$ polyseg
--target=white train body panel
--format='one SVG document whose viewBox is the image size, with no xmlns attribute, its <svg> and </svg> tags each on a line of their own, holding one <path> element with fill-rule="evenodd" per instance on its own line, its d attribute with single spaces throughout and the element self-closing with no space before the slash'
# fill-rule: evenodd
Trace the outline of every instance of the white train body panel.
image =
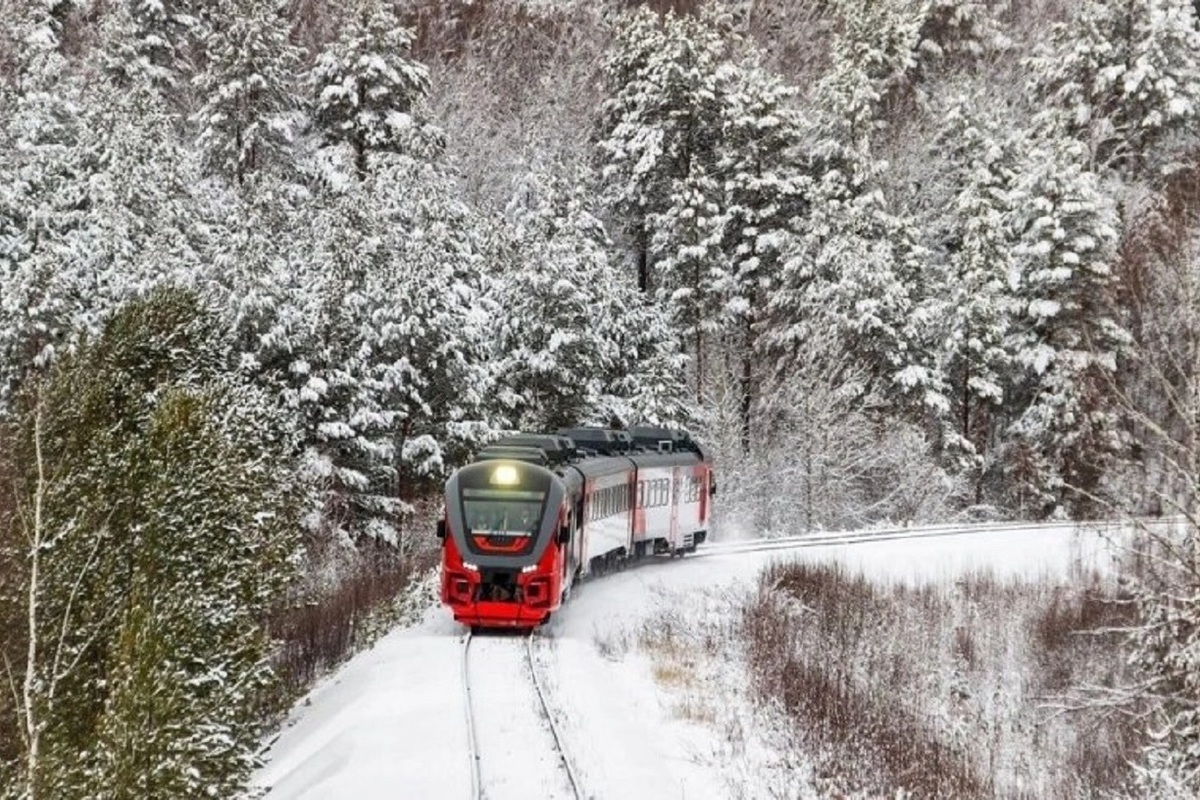
<svg viewBox="0 0 1200 800">
<path fill-rule="evenodd" d="M 619 472 L 591 479 L 585 484 L 583 554 L 583 564 L 586 568 L 595 559 L 614 553 L 623 555 L 629 553 L 631 538 L 631 511 L 629 507 L 629 472 Z"/>
</svg>

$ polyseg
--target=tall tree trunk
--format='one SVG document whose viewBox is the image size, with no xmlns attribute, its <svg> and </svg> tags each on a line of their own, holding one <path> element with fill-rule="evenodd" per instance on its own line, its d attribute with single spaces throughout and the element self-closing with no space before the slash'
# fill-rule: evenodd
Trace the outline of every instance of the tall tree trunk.
<svg viewBox="0 0 1200 800">
<path fill-rule="evenodd" d="M 741 434 L 742 453 L 749 454 L 751 443 L 751 413 L 753 397 L 753 341 L 752 336 L 753 316 L 748 314 L 745 321 L 740 388 Z"/>
<path fill-rule="evenodd" d="M 30 550 L 29 581 L 27 597 L 28 607 L 28 636 L 26 669 L 23 685 L 23 698 L 26 730 L 25 734 L 27 746 L 26 767 L 26 797 L 30 800 L 36 800 L 38 793 L 38 783 L 37 778 L 39 769 L 41 721 L 38 711 L 36 697 L 37 689 L 40 559 L 43 542 L 43 511 L 46 483 L 45 467 L 41 447 L 41 426 L 43 405 L 39 389 L 34 419 L 34 441 L 37 472 L 32 523 L 26 531 Z"/>
<path fill-rule="evenodd" d="M 650 287 L 649 277 L 648 236 L 644 218 L 639 225 L 636 238 L 637 258 L 637 278 L 639 291 L 644 294 L 648 292 Z"/>
<path fill-rule="evenodd" d="M 364 181 L 367 173 L 367 147 L 365 134 L 360 126 L 355 129 L 353 145 L 355 153 L 355 164 L 358 180 Z M 360 84 L 358 88 L 358 109 L 365 108 L 366 99 L 365 94 L 365 86 Z"/>
</svg>

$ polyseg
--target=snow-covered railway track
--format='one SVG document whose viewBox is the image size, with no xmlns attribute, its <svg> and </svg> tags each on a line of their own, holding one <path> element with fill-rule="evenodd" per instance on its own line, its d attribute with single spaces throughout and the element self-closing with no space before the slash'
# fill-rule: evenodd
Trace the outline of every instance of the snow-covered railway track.
<svg viewBox="0 0 1200 800">
<path fill-rule="evenodd" d="M 586 797 L 564 746 L 536 664 L 534 637 L 496 636 L 467 634 L 462 638 L 462 670 L 473 800 L 539 797 L 582 800 Z"/>
<path fill-rule="evenodd" d="M 482 789 L 477 738 L 475 724 L 475 717 L 469 669 L 469 652 L 473 636 L 469 630 L 462 638 L 461 662 L 462 685 L 464 692 L 464 705 L 467 729 L 469 766 L 471 781 L 471 800 L 482 800 Z"/>
<path fill-rule="evenodd" d="M 572 764 L 559 728 L 554 719 L 554 715 L 548 702 L 544 685 L 540 677 L 534 654 L 534 641 L 542 638 L 536 633 L 525 638 L 528 665 L 544 718 L 555 742 L 555 750 L 569 782 L 574 800 L 587 800 L 577 773 Z"/>
<path fill-rule="evenodd" d="M 699 546 L 691 558 L 777 550 L 785 550 L 848 544 L 856 544 L 905 539 L 916 539 L 949 536 L 976 535 L 1007 531 L 1083 528 L 1089 527 L 1089 523 L 1073 522 L 1055 523 L 996 523 L 925 526 L 918 528 L 895 528 L 850 532 L 809 534 L 768 539 L 707 543 Z"/>
</svg>

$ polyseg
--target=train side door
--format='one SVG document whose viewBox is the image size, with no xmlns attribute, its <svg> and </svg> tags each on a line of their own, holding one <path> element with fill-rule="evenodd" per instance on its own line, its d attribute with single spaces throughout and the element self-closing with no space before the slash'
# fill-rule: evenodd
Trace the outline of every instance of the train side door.
<svg viewBox="0 0 1200 800">
<path fill-rule="evenodd" d="M 673 467 L 671 471 L 670 494 L 669 498 L 670 508 L 669 538 L 672 548 L 680 546 L 679 525 L 679 467 Z"/>
<path fill-rule="evenodd" d="M 574 501 L 573 509 L 570 514 L 571 539 L 568 550 L 568 557 L 564 559 L 564 581 L 570 581 L 577 572 L 582 559 L 584 530 L 583 523 L 583 512 L 584 502 L 582 492 Z"/>
</svg>

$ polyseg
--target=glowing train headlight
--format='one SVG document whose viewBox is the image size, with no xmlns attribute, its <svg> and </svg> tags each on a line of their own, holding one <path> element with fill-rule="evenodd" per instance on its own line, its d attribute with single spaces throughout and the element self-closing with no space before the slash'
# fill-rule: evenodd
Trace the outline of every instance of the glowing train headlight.
<svg viewBox="0 0 1200 800">
<path fill-rule="evenodd" d="M 537 567 L 537 564 L 531 564 L 526 566 L 522 567 L 522 573 L 531 573 L 535 571 Z"/>
<path fill-rule="evenodd" d="M 462 563 L 464 568 L 470 571 L 478 571 L 478 566 L 472 563 L 464 561 Z"/>
<path fill-rule="evenodd" d="M 502 464 L 495 467 L 491 474 L 490 481 L 493 485 L 511 486 L 519 484 L 519 474 L 517 468 L 509 464 Z"/>
</svg>

